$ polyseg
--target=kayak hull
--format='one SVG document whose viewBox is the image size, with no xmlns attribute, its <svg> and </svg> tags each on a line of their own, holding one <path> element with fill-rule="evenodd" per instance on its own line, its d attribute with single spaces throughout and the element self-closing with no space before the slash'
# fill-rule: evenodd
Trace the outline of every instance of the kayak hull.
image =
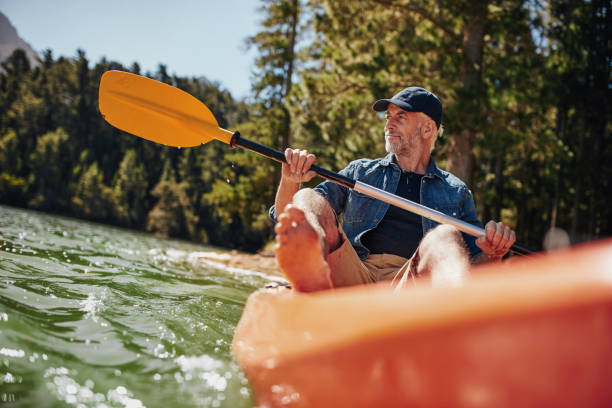
<svg viewBox="0 0 612 408">
<path fill-rule="evenodd" d="M 233 351 L 254 388 L 259 406 L 320 407 L 402 407 L 455 407 L 580 406 L 603 407 L 612 404 L 612 346 L 612 245 L 606 243 L 553 255 L 535 257 L 511 264 L 477 269 L 468 283 L 458 288 L 438 288 L 418 287 L 395 294 L 383 285 L 351 288 L 308 295 L 281 289 L 258 291 L 249 299 L 234 339 Z"/>
</svg>

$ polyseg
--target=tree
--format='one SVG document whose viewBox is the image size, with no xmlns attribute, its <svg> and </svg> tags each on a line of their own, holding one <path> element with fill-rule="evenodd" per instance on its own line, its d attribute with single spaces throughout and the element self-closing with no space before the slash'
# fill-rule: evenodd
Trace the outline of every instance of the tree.
<svg viewBox="0 0 612 408">
<path fill-rule="evenodd" d="M 264 0 L 260 10 L 264 15 L 261 31 L 246 41 L 248 45 L 257 48 L 259 55 L 257 59 L 253 87 L 255 101 L 250 107 L 249 121 L 240 125 L 241 132 L 260 143 L 282 149 L 289 146 L 292 127 L 291 113 L 287 107 L 287 100 L 291 94 L 297 70 L 298 58 L 298 45 L 300 33 L 300 17 L 302 13 L 302 6 L 298 0 Z M 267 217 L 267 208 L 273 203 L 276 185 L 280 176 L 280 166 L 247 152 L 236 152 L 228 156 L 233 165 L 223 170 L 224 178 L 230 182 L 220 181 L 214 182 L 212 191 L 204 196 L 205 202 L 211 206 L 216 217 L 222 225 L 240 228 L 243 232 L 239 238 L 231 240 L 234 244 L 240 241 L 243 248 L 251 249 L 262 242 L 271 233 L 271 225 Z"/>
<path fill-rule="evenodd" d="M 133 149 L 126 151 L 126 152 L 117 172 L 113 186 L 114 198 L 116 205 L 117 213 L 117 217 L 121 225 L 129 227 L 142 227 L 146 216 L 148 183 L 146 171 L 141 161 Z"/>
<path fill-rule="evenodd" d="M 609 119 L 612 115 L 610 104 L 610 49 L 609 44 L 610 22 L 610 2 L 600 0 L 590 1 L 553 1 L 549 2 L 548 16 L 549 22 L 544 33 L 548 39 L 549 86 L 551 101 L 556 107 L 556 132 L 559 144 L 566 146 L 570 154 L 559 165 L 560 172 L 554 195 L 555 199 L 551 219 L 552 226 L 558 225 L 568 226 L 574 243 L 612 234 L 611 220 L 612 214 L 609 203 L 610 179 L 612 175 L 612 166 L 609 159 L 612 155 L 612 139 Z"/>
<path fill-rule="evenodd" d="M 1 92 L 0 105 L 0 112 L 8 112 L 12 104 L 18 97 L 25 84 L 25 80 L 30 71 L 30 64 L 26 54 L 23 50 L 17 49 L 4 61 L 0 65 L 0 88 Z M 6 116 L 2 114 L 0 125 L 2 125 L 2 131 L 7 126 L 11 125 Z"/>
<path fill-rule="evenodd" d="M 482 2 L 448 1 L 361 0 L 350 2 L 324 0 L 311 2 L 316 35 L 311 54 L 318 62 L 304 73 L 302 90 L 293 102 L 300 114 L 300 122 L 304 128 L 302 134 L 331 145 L 329 150 L 342 150 L 354 157 L 355 153 L 380 154 L 381 124 L 370 108 L 372 102 L 378 98 L 387 97 L 406 86 L 418 84 L 427 87 L 440 96 L 444 106 L 447 135 L 441 147 L 447 169 L 471 185 L 474 162 L 473 150 L 476 141 L 483 138 L 491 120 L 488 83 L 494 82 L 486 68 L 499 65 L 499 51 L 521 47 L 527 53 L 531 49 L 522 47 L 530 40 L 530 14 L 524 7 L 526 1 L 499 0 Z M 506 62 L 515 54 L 503 53 Z"/>
<path fill-rule="evenodd" d="M 278 120 L 271 135 L 275 145 L 289 146 L 291 127 L 291 119 L 290 114 L 286 108 L 285 102 L 293 86 L 295 66 L 297 61 L 296 52 L 299 25 L 300 7 L 299 0 L 264 0 L 260 10 L 267 16 L 262 22 L 263 30 L 247 40 L 247 45 L 256 47 L 260 55 L 256 62 L 257 71 L 255 73 L 253 88 L 258 105 L 260 119 L 264 116 L 268 117 L 272 113 Z"/>
<path fill-rule="evenodd" d="M 500 218 L 521 230 L 534 246 L 540 245 L 541 230 L 531 231 L 534 224 L 545 224 L 547 210 L 537 209 L 544 201 L 538 190 L 550 191 L 555 174 L 545 173 L 555 155 L 563 150 L 552 136 L 553 112 L 544 92 L 545 58 L 536 41 L 543 20 L 538 12 L 543 9 L 537 1 L 493 0 L 484 2 L 407 0 L 358 0 L 350 2 L 322 0 L 310 2 L 315 39 L 309 51 L 312 60 L 301 73 L 299 86 L 290 101 L 290 108 L 294 114 L 296 140 L 317 153 L 319 163 L 337 168 L 358 157 L 375 157 L 383 154 L 383 120 L 371 111 L 372 101 L 391 95 L 406 86 L 420 85 L 430 89 L 440 97 L 444 106 L 445 136 L 439 140 L 434 154 L 437 164 L 462 178 L 474 191 L 480 214 L 493 218 Z M 548 174 L 546 178 L 533 177 L 541 174 Z"/>
<path fill-rule="evenodd" d="M 165 164 L 163 176 L 152 191 L 152 195 L 157 198 L 157 202 L 153 208 L 149 213 L 147 219 L 147 230 L 165 237 L 182 237 L 207 242 L 207 238 L 205 234 L 197 236 L 197 228 L 198 218 L 195 214 L 187 194 L 187 183 L 177 183 L 175 173 L 168 160 Z"/>
<path fill-rule="evenodd" d="M 288 146 L 303 147 L 316 154 L 318 165 L 337 170 L 356 157 L 375 157 L 384 154 L 382 118 L 371 111 L 371 102 L 413 84 L 425 86 L 440 96 L 444 105 L 446 131 L 433 154 L 438 165 L 462 176 L 471 185 L 481 218 L 500 218 L 517 229 L 520 241 L 537 248 L 550 225 L 568 229 L 574 242 L 610 235 L 612 214 L 607 199 L 611 174 L 609 79 L 609 6 L 603 1 L 488 0 L 479 3 L 466 0 L 309 0 L 264 0 L 262 4 L 261 30 L 246 42 L 258 51 L 251 98 L 238 102 L 218 83 L 168 74 L 168 68 L 161 64 L 152 76 L 188 92 L 208 105 L 222 128 L 238 129 L 248 138 L 281 150 Z M 160 146 L 112 128 L 97 111 L 98 84 L 103 73 L 111 69 L 128 70 L 119 63 L 103 58 L 92 66 L 83 51 L 77 50 L 75 58 L 55 57 L 46 49 L 39 67 L 31 67 L 22 52 L 16 50 L 0 67 L 0 201 L 119 224 L 197 240 L 204 236 L 212 244 L 257 251 L 270 237 L 272 224 L 266 214 L 273 201 L 281 166 L 259 156 L 215 142 L 201 148 L 182 149 Z M 138 63 L 130 68 L 140 73 Z"/>
<path fill-rule="evenodd" d="M 15 132 L 11 130 L 0 139 L 0 202 L 4 202 L 11 203 L 15 205 L 24 205 L 26 187 L 26 180 L 16 175 L 21 173 L 22 164 L 18 149 L 18 140 Z"/>
<path fill-rule="evenodd" d="M 212 187 L 219 174 L 217 167 L 223 168 L 231 166 L 224 156 L 229 149 L 214 143 L 204 149 L 177 149 L 161 146 L 124 133 L 108 124 L 97 110 L 98 86 L 103 73 L 111 69 L 126 70 L 122 65 L 103 58 L 91 68 L 84 51 L 77 50 L 75 58 L 54 57 L 50 50 L 45 50 L 40 67 L 32 69 L 22 53 L 16 52 L 4 62 L 0 73 L 0 202 L 33 207 L 145 230 L 148 215 L 165 190 L 161 186 L 153 193 L 152 189 L 162 179 L 164 167 L 159 164 L 168 162 L 175 175 L 172 183 L 165 184 L 181 206 L 181 227 L 171 233 L 200 241 L 209 229 L 217 244 L 224 244 L 234 232 L 219 227 L 210 206 L 201 199 Z M 168 75 L 166 66 L 161 64 L 156 75 L 166 82 L 181 88 L 208 103 L 223 128 L 247 118 L 247 103 L 235 101 L 229 92 L 204 78 L 185 78 Z M 141 71 L 137 63 L 131 67 L 136 72 Z"/>
<path fill-rule="evenodd" d="M 69 140 L 69 136 L 61 127 L 54 131 L 45 133 L 37 141 L 36 147 L 29 157 L 29 164 L 32 169 L 28 182 L 33 198 L 30 200 L 29 205 L 38 209 L 50 211 L 63 211 L 67 207 L 70 194 L 66 181 L 69 177 L 69 166 L 63 159 L 65 151 Z"/>
<path fill-rule="evenodd" d="M 104 177 L 96 161 L 82 174 L 76 185 L 72 200 L 72 209 L 81 217 L 98 221 L 108 221 L 114 213 L 113 192 L 111 188 L 103 183 Z"/>
</svg>

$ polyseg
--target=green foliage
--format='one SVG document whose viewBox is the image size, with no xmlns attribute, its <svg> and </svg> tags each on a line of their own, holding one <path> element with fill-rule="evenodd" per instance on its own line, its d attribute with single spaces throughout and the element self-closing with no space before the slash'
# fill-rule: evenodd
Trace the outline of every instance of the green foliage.
<svg viewBox="0 0 612 408">
<path fill-rule="evenodd" d="M 241 123 L 240 131 L 250 139 L 262 144 L 281 150 L 291 145 L 292 117 L 287 105 L 287 100 L 292 91 L 294 78 L 298 70 L 298 44 L 301 27 L 302 6 L 298 0 L 264 0 L 260 12 L 264 15 L 261 31 L 246 41 L 248 45 L 257 49 L 258 55 L 253 85 L 255 100 L 250 107 L 250 116 L 248 121 Z M 267 217 L 267 208 L 272 204 L 280 174 L 280 165 L 255 156 L 249 152 L 237 152 L 228 157 L 233 164 L 220 169 L 225 179 L 218 180 L 214 183 L 211 191 L 203 196 L 203 200 L 213 208 L 213 215 L 223 227 L 236 231 L 240 230 L 241 234 L 233 239 L 234 242 L 240 242 L 240 246 L 251 250 L 261 247 L 263 242 L 270 237 L 272 224 Z"/>
<path fill-rule="evenodd" d="M 170 149 L 122 133 L 105 122 L 97 108 L 98 87 L 101 75 L 109 69 L 126 70 L 122 65 L 103 59 L 92 67 L 82 50 L 77 50 L 76 59 L 54 58 L 51 51 L 44 51 L 41 66 L 32 69 L 22 51 L 18 50 L 1 64 L 0 78 L 0 203 L 25 206 L 133 228 L 146 229 L 163 235 L 208 241 L 208 230 L 212 231 L 210 242 L 219 245 L 231 242 L 232 231 L 217 228 L 218 221 L 211 215 L 213 209 L 200 198 L 211 190 L 218 176 L 215 168 L 227 165 L 222 155 L 229 149 L 212 143 L 205 149 Z M 180 88 L 205 101 L 211 107 L 221 126 L 226 127 L 247 118 L 247 106 L 242 102 L 236 102 L 228 92 L 203 78 L 179 78 L 168 75 L 166 67 L 162 65 L 155 74 L 148 74 Z M 171 180 L 164 176 L 164 162 L 174 176 Z M 137 72 L 141 69 L 135 64 L 131 69 Z"/>
<path fill-rule="evenodd" d="M 6 172 L 0 172 L 0 196 L 3 201 L 12 203 L 15 205 L 23 205 L 24 199 L 26 188 L 26 181 L 22 178 L 16 177 Z"/>
<path fill-rule="evenodd" d="M 20 171 L 22 166 L 22 162 L 19 156 L 19 142 L 15 131 L 9 130 L 0 140 L 0 170 L 4 172 L 14 172 L 16 173 Z"/>
<path fill-rule="evenodd" d="M 548 227 L 559 226 L 571 230 L 574 241 L 609 235 L 609 207 L 603 204 L 606 189 L 594 186 L 603 178 L 596 169 L 610 175 L 603 158 L 609 153 L 609 111 L 605 103 L 609 87 L 609 61 L 605 67 L 607 12 L 603 2 L 549 2 L 510 0 L 493 0 L 484 2 L 448 1 L 359 0 L 348 2 L 337 0 L 310 1 L 315 38 L 308 50 L 309 63 L 288 103 L 293 116 L 295 142 L 317 153 L 319 164 L 340 168 L 350 160 L 359 157 L 374 157 L 382 154 L 383 124 L 371 110 L 373 100 L 389 96 L 405 86 L 420 85 L 433 90 L 443 100 L 445 132 L 434 153 L 437 162 L 465 180 L 474 191 L 479 212 L 484 220 L 502 218 L 517 229 L 520 240 L 538 248 Z M 567 128 L 568 121 L 577 125 L 586 121 L 571 121 L 571 116 L 588 111 L 593 113 L 588 120 L 593 132 Z M 580 236 L 577 218 L 590 220 L 589 233 Z M 583 146 L 598 145 L 597 151 L 586 155 Z M 573 201 L 575 217 L 569 220 Z M 573 172 L 583 174 L 579 180 Z"/>
<path fill-rule="evenodd" d="M 69 174 L 69 167 L 64 159 L 69 141 L 69 136 L 61 127 L 56 130 L 46 133 L 37 139 L 35 148 L 29 157 L 28 163 L 32 172 L 29 177 L 29 188 L 33 197 L 30 200 L 29 205 L 34 208 L 53 211 L 66 206 L 70 195 L 66 181 Z"/>
<path fill-rule="evenodd" d="M 462 0 L 308 0 L 261 0 L 261 30 L 245 41 L 258 52 L 253 69 L 252 98 L 238 103 L 221 85 L 202 78 L 172 77 L 165 65 L 146 75 L 182 89 L 207 103 L 222 128 L 237 129 L 247 138 L 282 151 L 287 146 L 306 148 L 317 155 L 317 164 L 337 171 L 358 157 L 377 157 L 384 154 L 383 119 L 371 110 L 371 103 L 409 85 L 423 85 L 442 97 L 446 135 L 439 140 L 434 154 L 437 163 L 463 178 L 472 187 L 481 219 L 502 219 L 517 229 L 520 241 L 538 248 L 547 229 L 553 226 L 567 229 L 575 242 L 611 235 L 612 210 L 607 202 L 612 178 L 610 106 L 609 5 L 603 1 L 488 0 L 481 2 Z M 123 133 L 107 124 L 96 109 L 100 76 L 109 69 L 128 70 L 117 63 L 104 59 L 92 65 L 80 49 L 74 58 L 54 57 L 50 51 L 44 51 L 40 67 L 31 67 L 23 51 L 17 50 L 0 65 L 0 202 L 36 208 L 228 247 L 257 250 L 272 236 L 272 226 L 266 211 L 273 202 L 280 171 L 278 163 L 213 141 L 200 148 L 180 149 L 160 146 Z M 140 67 L 135 63 L 130 70 L 140 74 Z"/>
<path fill-rule="evenodd" d="M 74 194 L 72 198 L 72 207 L 76 214 L 81 217 L 98 221 L 106 221 L 111 220 L 114 213 L 114 202 L 113 191 L 109 186 L 105 185 L 103 179 L 104 177 L 98 165 L 95 161 L 82 175 L 76 184 Z"/>
<path fill-rule="evenodd" d="M 147 195 L 148 187 L 148 180 L 145 168 L 135 151 L 131 149 L 126 151 L 125 155 L 116 174 L 113 189 L 114 196 L 117 207 L 117 215 L 122 225 L 129 227 L 141 227 L 143 223 L 144 219 L 146 204 L 145 200 Z"/>
<path fill-rule="evenodd" d="M 24 178 L 15 176 L 21 172 L 22 162 L 19 152 L 19 144 L 16 133 L 10 129 L 0 140 L 0 200 L 14 203 L 18 205 L 23 205 L 25 200 L 26 182 Z"/>
<path fill-rule="evenodd" d="M 610 94 L 610 7 L 609 2 L 598 0 L 586 2 L 553 0 L 549 2 L 549 22 L 544 32 L 549 42 L 546 47 L 548 76 L 547 80 L 548 94 L 556 110 L 554 119 L 556 140 L 567 152 L 557 163 L 556 179 L 551 214 L 552 223 L 568 228 L 575 240 L 587 240 L 593 237 L 610 235 L 612 212 L 609 205 L 612 145 L 611 126 L 612 109 L 609 98 Z"/>
<path fill-rule="evenodd" d="M 187 193 L 188 184 L 185 182 L 177 183 L 174 171 L 167 161 L 161 180 L 152 190 L 152 194 L 158 201 L 148 215 L 147 224 L 147 230 L 164 237 L 177 236 L 197 240 L 197 228 L 198 218 L 195 214 Z M 207 241 L 205 233 L 200 238 L 205 244 Z"/>
</svg>

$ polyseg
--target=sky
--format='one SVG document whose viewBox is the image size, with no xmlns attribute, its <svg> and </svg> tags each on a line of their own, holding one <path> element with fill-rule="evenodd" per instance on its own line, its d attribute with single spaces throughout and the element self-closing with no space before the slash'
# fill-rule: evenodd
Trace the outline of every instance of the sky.
<svg viewBox="0 0 612 408">
<path fill-rule="evenodd" d="M 130 67 L 133 62 L 138 62 L 142 72 L 156 72 L 159 63 L 166 64 L 169 73 L 179 76 L 203 76 L 220 84 L 221 88 L 229 90 L 235 98 L 243 99 L 249 95 L 251 72 L 254 66 L 255 50 L 246 50 L 245 39 L 258 32 L 263 15 L 256 10 L 262 3 L 256 0 L 77 0 L 0 0 L 0 11 L 7 16 L 22 38 L 40 54 L 43 49 L 51 49 L 55 58 L 60 56 L 74 57 L 78 48 L 85 50 L 91 67 L 103 57 Z"/>
</svg>

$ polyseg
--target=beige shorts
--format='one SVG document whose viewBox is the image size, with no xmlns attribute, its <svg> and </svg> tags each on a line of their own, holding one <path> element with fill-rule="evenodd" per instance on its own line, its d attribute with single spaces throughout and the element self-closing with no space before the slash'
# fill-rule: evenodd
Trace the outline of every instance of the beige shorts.
<svg viewBox="0 0 612 408">
<path fill-rule="evenodd" d="M 414 282 L 416 268 L 419 258 L 418 249 L 410 259 L 391 254 L 371 254 L 365 260 L 361 260 L 340 227 L 339 230 L 340 234 L 343 241 L 340 247 L 328 255 L 327 261 L 331 270 L 331 279 L 334 287 L 339 287 L 371 283 L 383 281 L 390 281 L 391 285 L 395 287 L 402 287 L 410 282 Z"/>
</svg>

